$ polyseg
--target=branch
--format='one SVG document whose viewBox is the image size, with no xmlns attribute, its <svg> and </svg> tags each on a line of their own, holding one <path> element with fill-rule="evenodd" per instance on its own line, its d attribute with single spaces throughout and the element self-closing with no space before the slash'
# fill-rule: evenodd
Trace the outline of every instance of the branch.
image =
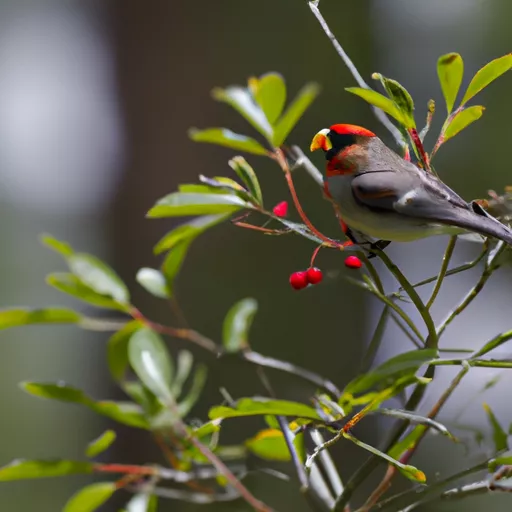
<svg viewBox="0 0 512 512">
<path fill-rule="evenodd" d="M 447 272 L 447 268 L 453 253 L 457 239 L 457 236 L 451 236 L 443 258 L 441 268 L 433 291 L 431 296 L 426 305 L 427 309 L 430 310 L 439 292 Z"/>
<path fill-rule="evenodd" d="M 313 1 L 309 1 L 309 7 L 317 19 L 325 33 L 330 40 L 336 51 L 360 87 L 367 89 L 371 89 L 362 77 L 354 64 L 334 35 L 330 29 L 326 21 L 318 8 L 319 0 L 315 0 Z M 382 110 L 376 107 L 372 106 L 372 110 L 377 118 L 381 123 L 391 134 L 399 147 L 404 147 L 405 145 L 400 132 L 396 126 L 392 124 L 390 120 Z"/>
</svg>

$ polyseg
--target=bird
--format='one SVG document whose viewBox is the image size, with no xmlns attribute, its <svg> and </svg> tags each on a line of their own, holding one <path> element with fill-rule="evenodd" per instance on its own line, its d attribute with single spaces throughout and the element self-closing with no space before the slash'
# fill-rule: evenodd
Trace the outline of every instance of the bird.
<svg viewBox="0 0 512 512">
<path fill-rule="evenodd" d="M 386 145 L 381 139 L 368 129 L 353 124 L 335 124 L 328 128 L 322 129 L 312 139 L 310 151 L 323 150 L 327 161 L 324 183 L 326 193 L 334 202 L 342 219 L 350 229 L 381 241 L 394 242 L 408 242 L 436 235 L 456 235 L 469 232 L 495 238 L 512 246 L 512 230 L 490 215 L 477 202 L 467 202 L 432 173 L 401 157 Z"/>
</svg>

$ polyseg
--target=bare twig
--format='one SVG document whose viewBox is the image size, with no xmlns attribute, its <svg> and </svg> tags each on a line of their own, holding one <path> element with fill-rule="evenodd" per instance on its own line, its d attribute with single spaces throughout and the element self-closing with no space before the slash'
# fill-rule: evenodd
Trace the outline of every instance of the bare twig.
<svg viewBox="0 0 512 512">
<path fill-rule="evenodd" d="M 433 291 L 431 296 L 426 305 L 427 309 L 431 308 L 439 292 L 447 272 L 447 268 L 453 253 L 457 239 L 457 236 L 451 236 L 449 242 L 444 254 L 440 271 Z"/>
</svg>

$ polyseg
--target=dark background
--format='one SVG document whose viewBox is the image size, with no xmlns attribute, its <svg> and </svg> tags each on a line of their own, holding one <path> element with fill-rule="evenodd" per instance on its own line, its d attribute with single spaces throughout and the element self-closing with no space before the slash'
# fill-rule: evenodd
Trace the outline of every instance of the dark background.
<svg viewBox="0 0 512 512">
<path fill-rule="evenodd" d="M 306 149 L 314 132 L 335 122 L 360 123 L 390 142 L 364 102 L 343 91 L 354 83 L 303 0 L 135 1 L 0 1 L 0 307 L 70 305 L 93 312 L 44 286 L 44 275 L 64 267 L 57 257 L 38 245 L 37 234 L 47 231 L 80 249 L 103 256 L 131 286 L 135 303 L 151 317 L 172 324 L 167 307 L 148 297 L 133 280 L 138 267 L 157 265 L 151 248 L 174 224 L 174 220 L 145 220 L 144 215 L 156 199 L 200 175 L 229 175 L 230 150 L 190 142 L 186 133 L 189 127 L 223 126 L 252 135 L 250 127 L 233 111 L 209 98 L 212 87 L 243 83 L 249 77 L 275 69 L 285 76 L 291 97 L 307 80 L 321 83 L 323 92 L 292 134 L 291 141 Z M 219 339 L 223 317 L 234 301 L 252 295 L 261 305 L 250 339 L 255 350 L 321 372 L 342 386 L 354 376 L 380 307 L 340 277 L 346 272 L 339 257 L 326 251 L 317 262 L 334 276 L 320 286 L 295 294 L 287 284 L 289 273 L 307 266 L 313 245 L 297 237 L 273 238 L 223 225 L 209 232 L 194 243 L 178 281 L 178 299 L 191 326 L 215 339 Z M 438 100 L 438 111 L 427 147 L 431 147 L 445 112 L 436 76 L 437 56 L 454 50 L 465 58 L 465 85 L 481 65 L 510 51 L 510 2 L 503 0 L 423 1 L 419 0 L 360 1 L 322 0 L 320 8 L 365 79 L 375 70 L 402 82 L 416 99 L 418 125 L 425 116 L 427 99 Z M 25 380 L 67 381 L 99 398 L 121 398 L 108 376 L 105 360 L 105 335 L 66 327 L 44 328 L 32 327 L 0 334 L 0 465 L 17 458 L 82 457 L 85 444 L 113 424 L 77 407 L 37 400 L 22 393 L 16 383 Z M 511 75 L 506 75 L 476 99 L 488 108 L 483 119 L 440 150 L 435 166 L 445 181 L 468 200 L 512 183 L 509 165 Z M 467 314 L 448 331 L 445 346 L 475 346 L 509 327 L 510 272 L 505 269 Z M 88 478 L 0 484 L 0 510 L 52 512 L 60 510 L 68 497 Z M 479 429 L 487 425 L 480 402 L 488 401 L 506 426 L 511 422 L 506 375 L 497 386 L 466 408 L 467 402 L 496 372 L 475 369 L 447 407 L 443 417 L 448 423 L 463 411 L 460 421 Z M 197 350 L 195 354 L 210 365 L 207 391 L 192 415 L 205 419 L 209 405 L 222 401 L 218 388 L 223 385 L 236 397 L 264 392 L 251 368 L 230 362 L 217 362 Z M 429 438 L 414 461 L 433 480 L 484 457 L 491 443 L 487 435 L 487 446 L 472 445 L 467 459 L 463 447 L 450 445 L 445 439 Z M 437 272 L 444 240 L 437 239 L 405 245 L 395 244 L 388 251 L 413 280 Z M 307 510 L 294 483 L 283 483 L 264 476 L 247 480 L 255 494 L 282 511 Z M 141 432 L 119 427 L 119 439 L 104 457 L 121 462 L 161 461 L 157 451 Z M 331 210 L 308 175 L 297 173 L 296 183 L 303 205 L 313 221 L 327 233 L 337 234 Z M 267 206 L 289 197 L 278 168 L 265 158 L 248 156 L 262 182 Z M 475 273 L 450 279 L 434 312 L 439 321 L 474 281 Z M 366 455 L 345 442 L 333 449 L 342 477 L 347 479 Z M 306 399 L 311 390 L 291 378 L 271 374 L 283 398 Z M 226 442 L 238 442 L 261 424 L 243 420 L 227 426 Z M 396 329 L 390 331 L 379 359 L 411 348 Z M 378 443 L 387 425 L 371 418 L 357 432 L 367 442 Z M 507 498 L 472 499 L 472 510 L 482 510 L 491 500 L 495 510 L 507 510 Z M 478 253 L 476 245 L 460 242 L 454 261 L 462 261 Z M 446 369 L 432 388 L 432 402 L 454 373 Z M 162 501 L 160 510 L 195 510 L 201 507 Z M 242 501 L 216 507 L 216 510 L 249 510 Z M 174 340 L 169 343 L 174 352 L 187 344 Z M 457 503 L 441 510 L 459 510 Z M 322 166 L 320 154 L 313 161 Z"/>
</svg>

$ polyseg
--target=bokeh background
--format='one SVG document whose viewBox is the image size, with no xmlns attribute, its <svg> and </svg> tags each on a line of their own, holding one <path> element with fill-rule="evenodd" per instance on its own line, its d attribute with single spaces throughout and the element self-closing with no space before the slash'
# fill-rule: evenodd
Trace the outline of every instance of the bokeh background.
<svg viewBox="0 0 512 512">
<path fill-rule="evenodd" d="M 145 220 L 144 215 L 156 199 L 199 175 L 228 175 L 231 150 L 191 143 L 185 134 L 189 127 L 225 126 L 251 135 L 250 127 L 229 108 L 210 99 L 212 87 L 244 82 L 250 76 L 273 70 L 283 73 L 292 94 L 310 79 L 321 83 L 323 92 L 292 134 L 291 140 L 306 149 L 315 131 L 336 122 L 360 123 L 387 138 L 365 103 L 342 90 L 354 84 L 303 0 L 216 1 L 136 0 L 1 0 L 0 11 L 0 307 L 68 305 L 92 312 L 44 285 L 46 273 L 64 268 L 58 258 L 39 245 L 37 236 L 45 231 L 108 260 L 131 286 L 136 304 L 153 318 L 172 323 L 167 307 L 148 297 L 133 280 L 137 268 L 156 265 L 151 246 L 174 225 L 174 220 Z M 305 292 L 293 293 L 286 282 L 291 271 L 306 267 L 313 246 L 298 237 L 271 238 L 225 225 L 206 234 L 193 245 L 178 282 L 178 298 L 190 325 L 217 339 L 225 312 L 239 298 L 255 296 L 261 306 L 253 328 L 252 343 L 256 350 L 322 372 L 341 386 L 354 376 L 381 306 L 342 279 L 346 272 L 337 256 L 325 251 L 318 263 L 335 277 Z M 512 4 L 506 0 L 415 0 L 361 1 L 321 0 L 322 12 L 366 79 L 376 70 L 405 84 L 417 102 L 417 120 L 424 118 L 428 98 L 439 101 L 433 135 L 443 121 L 443 105 L 436 75 L 437 56 L 450 51 L 460 52 L 466 61 L 465 85 L 481 65 L 510 51 Z M 105 361 L 105 335 L 64 327 L 28 328 L 0 333 L 0 465 L 17 458 L 82 457 L 84 446 L 112 423 L 77 407 L 37 400 L 20 392 L 17 383 L 24 380 L 65 381 L 101 398 L 120 398 L 109 377 Z M 484 118 L 440 150 L 435 166 L 445 180 L 468 199 L 485 196 L 488 189 L 500 190 L 512 181 L 509 161 L 512 75 L 506 75 L 477 98 L 487 109 Z M 510 326 L 510 270 L 504 269 L 472 307 L 447 332 L 444 345 L 474 347 Z M 449 403 L 441 418 L 479 428 L 487 426 L 481 403 L 487 400 L 506 426 L 512 421 L 507 374 L 487 393 L 478 393 L 497 372 L 476 368 Z M 0 485 L 0 509 L 11 512 L 54 512 L 60 510 L 69 495 L 90 479 L 75 478 Z M 221 402 L 219 387 L 224 386 L 236 397 L 263 392 L 251 368 L 215 360 L 197 351 L 196 356 L 210 365 L 208 388 L 193 416 L 205 418 L 209 404 Z M 413 462 L 435 480 L 485 456 L 486 445 L 454 446 L 444 439 L 429 437 Z M 405 245 L 393 244 L 388 252 L 413 280 L 437 272 L 445 240 L 437 239 Z M 255 493 L 282 511 L 307 511 L 295 485 L 260 476 L 247 481 Z M 118 442 L 108 451 L 108 459 L 123 462 L 162 461 L 154 447 L 140 432 L 120 427 Z M 318 226 L 335 236 L 336 228 L 330 208 L 308 176 L 297 172 L 297 186 L 304 207 Z M 269 161 L 254 156 L 251 161 L 261 178 L 267 205 L 288 198 L 279 169 Z M 434 314 L 439 321 L 474 282 L 475 272 L 447 280 Z M 494 496 L 422 510 L 461 510 L 470 503 L 471 510 L 510 510 L 510 497 Z M 344 479 L 367 455 L 342 442 L 333 451 Z M 281 396 L 303 400 L 311 390 L 289 378 L 271 374 Z M 389 330 L 379 359 L 411 348 L 398 330 Z M 378 443 L 388 425 L 372 418 L 362 424 L 358 434 L 367 442 Z M 227 441 L 237 442 L 259 425 L 241 420 L 228 427 Z M 479 251 L 475 244 L 459 242 L 454 262 L 470 259 Z M 432 387 L 431 403 L 454 374 L 447 368 Z M 162 501 L 159 510 L 190 511 L 202 507 Z M 248 507 L 238 502 L 210 509 L 242 512 Z M 127 494 L 102 510 L 119 510 Z M 171 340 L 173 352 L 186 344 Z"/>
</svg>

